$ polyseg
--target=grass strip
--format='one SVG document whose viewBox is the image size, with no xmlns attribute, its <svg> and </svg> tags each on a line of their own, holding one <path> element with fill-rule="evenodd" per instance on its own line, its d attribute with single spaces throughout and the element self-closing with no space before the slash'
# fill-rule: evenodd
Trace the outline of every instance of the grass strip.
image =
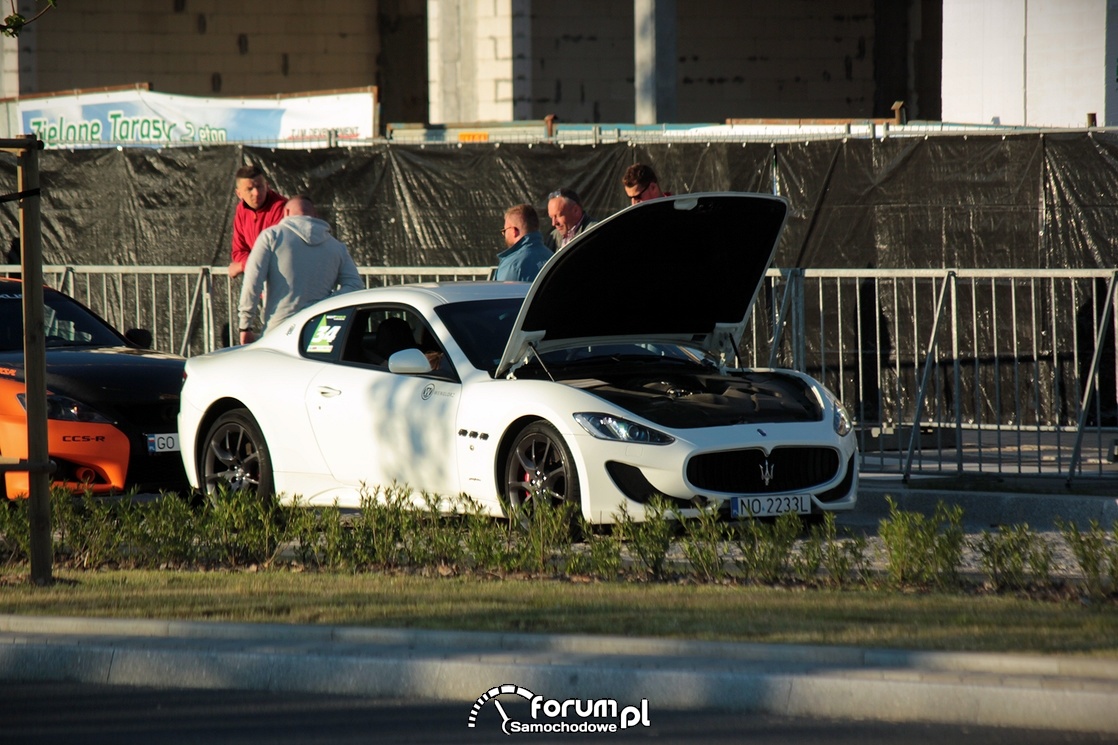
<svg viewBox="0 0 1118 745">
<path fill-rule="evenodd" d="M 93 571 L 58 570 L 53 587 L 31 587 L 24 572 L 12 567 L 0 570 L 0 612 L 33 615 L 146 618 L 515 632 L 599 634 L 763 643 L 842 645 L 930 650 L 1073 654 L 1118 659 L 1118 614 L 1113 605 L 1039 601 L 1015 596 L 889 591 L 866 588 L 839 590 L 667 582 L 573 582 L 562 579 L 481 578 L 469 576 L 431 577 L 408 573 L 99 570 Z"/>
</svg>

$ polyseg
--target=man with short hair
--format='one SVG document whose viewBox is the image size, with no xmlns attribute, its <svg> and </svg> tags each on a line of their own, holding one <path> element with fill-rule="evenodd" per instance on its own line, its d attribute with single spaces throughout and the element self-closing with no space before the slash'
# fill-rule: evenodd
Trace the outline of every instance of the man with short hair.
<svg viewBox="0 0 1118 745">
<path fill-rule="evenodd" d="M 270 189 L 263 172 L 258 166 L 246 165 L 237 170 L 235 177 L 235 193 L 239 200 L 234 214 L 231 259 L 229 270 L 229 278 L 235 278 L 244 272 L 246 261 L 255 242 L 263 230 L 280 222 L 284 215 L 285 197 Z"/>
<path fill-rule="evenodd" d="M 242 345 L 255 339 L 251 326 L 263 290 L 264 293 L 264 330 L 273 327 L 300 310 L 331 295 L 363 288 L 363 282 L 345 245 L 331 235 L 328 223 L 315 216 L 313 204 L 308 196 L 300 195 L 287 200 L 282 221 L 261 233 L 248 257 L 238 307 L 240 338 Z"/>
<path fill-rule="evenodd" d="M 501 231 L 507 248 L 498 254 L 498 265 L 493 278 L 498 281 L 515 281 L 532 282 L 542 267 L 552 255 L 552 251 L 545 245 L 541 234 L 539 217 L 535 209 L 529 204 L 520 204 L 509 208 L 504 215 L 504 226 Z"/>
<path fill-rule="evenodd" d="M 628 168 L 622 178 L 622 183 L 626 196 L 630 199 L 631 205 L 671 195 L 671 193 L 662 191 L 655 173 L 651 167 L 642 163 L 635 163 Z"/>
<path fill-rule="evenodd" d="M 568 188 L 561 188 L 548 195 L 548 214 L 554 229 L 551 233 L 548 245 L 554 250 L 561 249 L 577 236 L 597 222 L 583 211 L 581 200 L 577 192 Z"/>
</svg>

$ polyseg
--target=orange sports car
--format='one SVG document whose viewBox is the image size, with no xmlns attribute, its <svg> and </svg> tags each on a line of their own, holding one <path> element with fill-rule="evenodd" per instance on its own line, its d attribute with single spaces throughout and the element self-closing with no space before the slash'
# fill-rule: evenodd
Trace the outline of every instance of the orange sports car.
<svg viewBox="0 0 1118 745">
<path fill-rule="evenodd" d="M 52 483 L 77 493 L 112 494 L 133 490 L 144 492 L 187 488 L 179 450 L 176 426 L 184 358 L 150 350 L 150 333 L 137 329 L 122 335 L 92 311 L 61 292 L 44 287 L 49 458 L 56 464 Z M 24 376 L 22 282 L 0 278 L 0 455 L 27 459 L 28 450 Z M 27 472 L 9 471 L 0 482 L 0 497 L 17 498 L 26 496 L 30 485 Z"/>
</svg>

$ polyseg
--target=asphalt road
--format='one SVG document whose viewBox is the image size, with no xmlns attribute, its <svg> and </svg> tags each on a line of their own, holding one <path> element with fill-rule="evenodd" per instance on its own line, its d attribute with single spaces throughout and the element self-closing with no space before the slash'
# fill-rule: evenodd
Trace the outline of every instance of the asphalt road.
<svg viewBox="0 0 1118 745">
<path fill-rule="evenodd" d="M 505 736 L 496 708 L 485 709 L 472 729 L 468 727 L 469 704 L 375 699 L 317 694 L 145 688 L 63 683 L 5 683 L 0 685 L 0 743 L 87 745 L 190 745 L 300 744 L 469 743 L 504 741 L 527 743 L 577 742 L 622 744 L 639 742 L 772 745 L 861 745 L 869 741 L 878 745 L 1024 745 L 1098 743 L 1114 741 L 1109 735 L 918 723 L 887 723 L 706 712 L 649 712 L 650 726 L 639 725 L 609 734 L 549 734 Z M 528 704 L 506 703 L 510 717 L 529 719 Z"/>
</svg>

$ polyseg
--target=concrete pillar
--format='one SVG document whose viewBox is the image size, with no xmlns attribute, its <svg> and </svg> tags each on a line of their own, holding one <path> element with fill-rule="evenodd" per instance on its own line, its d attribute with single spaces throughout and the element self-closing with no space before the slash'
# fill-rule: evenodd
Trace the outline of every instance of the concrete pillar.
<svg viewBox="0 0 1118 745">
<path fill-rule="evenodd" d="M 676 119 L 677 56 L 676 51 L 676 0 L 634 0 L 634 48 L 635 124 L 669 123 Z"/>
<path fill-rule="evenodd" d="M 1113 0 L 1109 0 L 1107 4 L 1105 26 L 1104 78 L 1105 92 L 1104 111 L 1101 124 L 1105 126 L 1113 126 L 1118 125 L 1118 3 Z"/>
<path fill-rule="evenodd" d="M 39 92 L 38 75 L 38 35 L 36 29 L 37 25 L 43 21 L 50 22 L 51 15 L 60 11 L 56 8 L 47 13 L 44 17 L 24 27 L 19 38 L 15 42 L 18 57 L 17 66 L 17 81 L 18 91 L 14 95 Z M 33 18 L 39 9 L 33 0 L 20 0 L 18 7 L 20 13 L 26 18 Z"/>
<path fill-rule="evenodd" d="M 507 121 L 528 116 L 530 102 L 531 64 L 530 50 L 531 30 L 531 0 L 491 0 L 483 3 L 472 0 L 428 0 L 429 122 L 435 123 Z"/>
</svg>

